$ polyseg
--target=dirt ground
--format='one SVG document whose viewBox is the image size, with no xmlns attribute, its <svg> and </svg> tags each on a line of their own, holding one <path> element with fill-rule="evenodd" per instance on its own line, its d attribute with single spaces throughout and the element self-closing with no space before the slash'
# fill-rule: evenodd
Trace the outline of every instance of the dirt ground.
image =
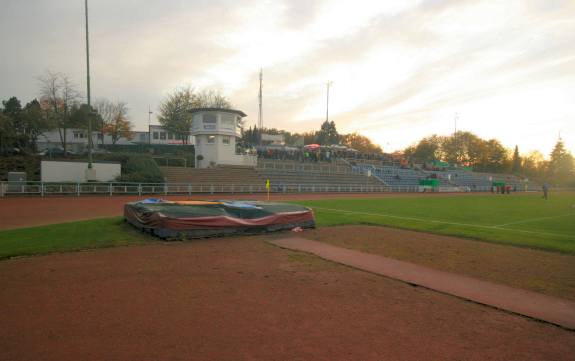
<svg viewBox="0 0 575 361">
<path fill-rule="evenodd" d="M 571 360 L 575 350 L 575 333 L 553 326 L 325 261 L 315 257 L 278 248 L 267 244 L 262 236 L 215 239 L 126 247 L 0 261 L 0 308 L 3 316 L 0 337 L 1 359 L 12 360 L 400 360 Z"/>
<path fill-rule="evenodd" d="M 370 226 L 339 226 L 337 227 L 326 227 L 306 232 L 305 237 L 343 247 L 414 263 L 440 270 L 487 280 L 575 301 L 575 256 L 537 250 L 495 244 L 466 239 L 391 228 Z"/>
<path fill-rule="evenodd" d="M 0 229 L 8 229 L 43 225 L 122 215 L 124 203 L 146 198 L 150 196 L 86 196 L 79 197 L 71 196 L 64 196 L 62 197 L 12 197 L 0 198 Z M 418 193 L 369 193 L 320 193 L 308 194 L 302 193 L 300 194 L 272 194 L 271 200 L 300 200 L 346 198 L 417 197 L 425 196 L 432 197 L 455 196 L 465 196 L 473 193 L 429 193 L 425 195 Z M 204 194 L 191 196 L 154 196 L 166 199 L 239 199 L 266 200 L 266 194 L 221 194 L 209 195 Z"/>
</svg>

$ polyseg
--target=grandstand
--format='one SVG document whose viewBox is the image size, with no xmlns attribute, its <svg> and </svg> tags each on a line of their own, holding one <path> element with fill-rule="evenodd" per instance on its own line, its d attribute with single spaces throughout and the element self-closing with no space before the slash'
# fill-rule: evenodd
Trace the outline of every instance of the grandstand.
<svg viewBox="0 0 575 361">
<path fill-rule="evenodd" d="M 222 166 L 201 169 L 182 167 L 160 167 L 167 183 L 176 184 L 189 184 L 196 187 L 220 187 L 224 186 L 229 188 L 234 185 L 239 192 L 248 186 L 255 191 L 261 191 L 265 183 L 269 178 L 272 191 L 288 192 L 317 191 L 345 192 L 354 191 L 382 191 L 387 190 L 383 183 L 376 177 L 368 177 L 362 174 L 352 172 L 351 166 L 342 161 L 326 162 L 302 163 L 296 161 L 282 160 L 260 160 L 256 168 L 232 166 Z"/>
<path fill-rule="evenodd" d="M 286 192 L 319 191 L 347 192 L 356 191 L 405 191 L 418 192 L 430 186 L 421 187 L 421 183 L 432 181 L 439 186 L 439 191 L 491 191 L 494 182 L 503 182 L 514 190 L 521 191 L 539 189 L 537 185 L 513 175 L 472 172 L 466 169 L 445 167 L 431 170 L 420 167 L 408 167 L 406 163 L 400 163 L 391 156 L 377 156 L 352 153 L 353 157 L 326 157 L 286 159 L 286 155 L 277 150 L 269 157 L 266 152 L 260 152 L 255 168 L 236 166 L 218 166 L 213 168 L 197 169 L 182 167 L 161 167 L 167 183 L 215 187 L 235 185 L 240 186 L 249 185 L 251 189 L 259 189 L 269 180 L 272 191 Z"/>
<path fill-rule="evenodd" d="M 350 189 L 354 189 L 359 190 L 368 188 L 381 190 L 384 183 L 375 177 L 368 177 L 362 174 L 352 172 L 351 166 L 346 163 L 341 161 L 305 163 L 301 163 L 296 161 L 276 160 L 263 160 L 258 162 L 257 172 L 263 179 L 269 179 L 272 186 L 279 190 L 291 190 L 298 186 L 298 190 L 307 189 L 322 189 L 326 187 L 332 191 L 342 191 Z"/>
<path fill-rule="evenodd" d="M 174 183 L 198 185 L 230 185 L 234 184 L 241 185 L 263 185 L 265 181 L 260 176 L 252 167 L 230 166 L 219 166 L 214 168 L 200 168 L 178 167 L 160 167 L 167 183 Z"/>
<path fill-rule="evenodd" d="M 472 191 L 488 191 L 491 189 L 493 182 L 503 182 L 516 190 L 537 190 L 540 188 L 537 184 L 525 180 L 513 175 L 506 174 L 484 173 L 474 172 L 462 169 L 426 170 L 422 170 L 410 168 L 404 168 L 392 166 L 377 166 L 372 162 L 366 163 L 362 162 L 352 166 L 352 171 L 358 173 L 365 174 L 368 170 L 383 182 L 394 190 L 403 187 L 415 187 L 419 185 L 421 180 L 428 179 L 438 179 L 440 187 L 463 187 L 467 190 Z"/>
<path fill-rule="evenodd" d="M 444 190 L 487 191 L 491 190 L 493 182 L 503 182 L 518 191 L 539 189 L 537 185 L 513 175 L 503 174 L 481 173 L 460 169 L 427 170 L 380 164 L 387 163 L 380 160 L 344 159 L 334 159 L 329 162 L 303 162 L 295 160 L 284 160 L 259 158 L 256 168 L 233 166 L 220 166 L 213 168 L 200 169 L 181 167 L 161 167 L 167 183 L 178 184 L 189 184 L 193 186 L 211 187 L 234 186 L 250 186 L 250 189 L 260 189 L 269 178 L 272 191 L 288 192 L 317 191 L 331 191 L 335 192 L 348 191 L 421 191 L 420 185 L 423 180 L 437 179 L 440 188 Z"/>
</svg>

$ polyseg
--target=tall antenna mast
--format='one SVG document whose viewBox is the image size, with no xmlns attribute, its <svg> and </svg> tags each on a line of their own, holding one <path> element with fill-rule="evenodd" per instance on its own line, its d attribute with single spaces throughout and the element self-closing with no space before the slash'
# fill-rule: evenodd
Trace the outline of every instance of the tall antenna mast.
<svg viewBox="0 0 575 361">
<path fill-rule="evenodd" d="M 261 130 L 263 127 L 263 120 L 262 103 L 262 99 L 263 79 L 263 72 L 262 68 L 260 68 L 259 79 L 259 92 L 258 97 L 259 103 L 258 122 L 258 126 Z"/>
</svg>

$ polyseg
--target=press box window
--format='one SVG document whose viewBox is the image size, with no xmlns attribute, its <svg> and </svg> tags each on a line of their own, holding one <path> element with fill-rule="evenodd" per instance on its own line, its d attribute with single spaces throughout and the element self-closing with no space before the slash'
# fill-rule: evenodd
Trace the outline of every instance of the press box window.
<svg viewBox="0 0 575 361">
<path fill-rule="evenodd" d="M 217 118 L 215 114 L 203 114 L 203 125 L 205 130 L 212 130 L 216 129 Z"/>
<path fill-rule="evenodd" d="M 211 135 L 207 136 L 207 143 L 210 144 L 214 144 L 215 142 L 216 137 L 214 135 Z"/>
<path fill-rule="evenodd" d="M 161 140 L 165 140 L 166 138 L 166 133 L 164 132 L 160 132 L 160 138 Z"/>
<path fill-rule="evenodd" d="M 222 143 L 225 145 L 229 145 L 230 143 L 230 137 L 228 136 L 224 136 L 222 139 Z"/>
<path fill-rule="evenodd" d="M 154 133 L 153 131 L 153 139 L 157 140 L 158 138 L 159 140 L 159 133 L 155 131 Z"/>
<path fill-rule="evenodd" d="M 228 129 L 232 129 L 233 130 L 235 125 L 234 122 L 234 115 L 228 114 L 222 114 L 221 116 L 221 120 L 222 128 Z"/>
</svg>

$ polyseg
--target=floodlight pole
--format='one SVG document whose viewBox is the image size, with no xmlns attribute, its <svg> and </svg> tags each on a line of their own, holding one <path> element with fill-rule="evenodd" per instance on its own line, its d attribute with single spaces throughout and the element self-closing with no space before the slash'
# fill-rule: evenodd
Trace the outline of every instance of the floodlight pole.
<svg viewBox="0 0 575 361">
<path fill-rule="evenodd" d="M 148 134 L 149 144 L 151 144 L 151 135 L 152 137 L 151 130 L 151 114 L 154 112 L 151 112 L 150 107 L 149 105 L 148 107 L 148 120 L 149 130 Z"/>
<path fill-rule="evenodd" d="M 92 135 L 92 111 L 91 104 L 90 81 L 90 75 L 89 52 L 89 42 L 88 19 L 88 0 L 85 0 L 85 24 L 86 46 L 86 54 L 87 76 L 87 103 L 89 111 L 88 122 L 88 157 L 89 161 L 88 168 L 91 169 L 93 160 L 92 153 L 93 144 Z"/>
<path fill-rule="evenodd" d="M 334 83 L 332 81 L 328 81 L 326 84 L 327 88 L 327 92 L 326 109 L 326 122 L 329 122 L 329 95 L 330 85 Z"/>
</svg>

